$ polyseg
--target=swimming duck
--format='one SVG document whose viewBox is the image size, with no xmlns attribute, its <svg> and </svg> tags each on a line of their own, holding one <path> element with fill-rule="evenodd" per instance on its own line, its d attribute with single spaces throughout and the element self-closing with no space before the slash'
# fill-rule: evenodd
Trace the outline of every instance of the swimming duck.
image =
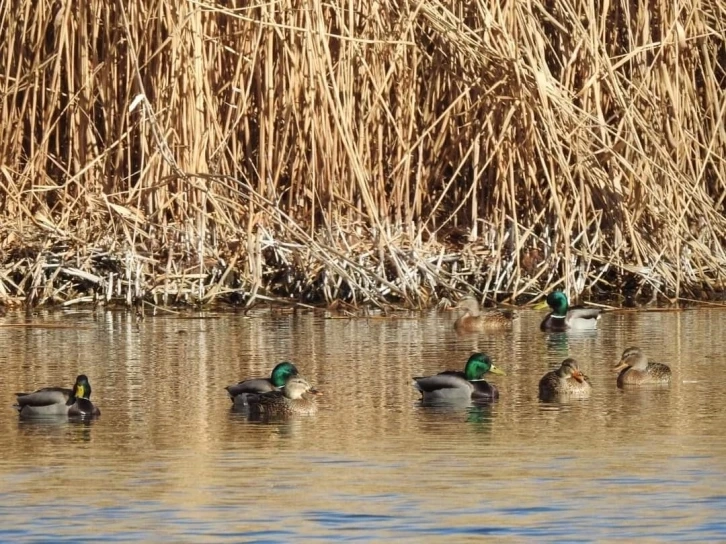
<svg viewBox="0 0 726 544">
<path fill-rule="evenodd" d="M 539 397 L 544 400 L 562 395 L 582 397 L 590 396 L 591 388 L 588 377 L 579 370 L 579 365 L 575 359 L 568 358 L 563 361 L 558 369 L 547 373 L 542 377 L 539 383 Z"/>
<path fill-rule="evenodd" d="M 465 309 L 465 313 L 456 320 L 454 326 L 457 331 L 462 332 L 479 332 L 509 327 L 519 316 L 516 311 L 500 309 L 487 310 L 481 313 L 478 301 L 473 297 L 468 296 L 460 300 L 455 309 Z"/>
<path fill-rule="evenodd" d="M 259 394 L 278 390 L 285 385 L 288 378 L 292 376 L 298 375 L 298 371 L 294 364 L 286 361 L 278 364 L 274 367 L 269 378 L 254 378 L 245 380 L 229 386 L 225 388 L 229 394 L 230 398 L 235 404 L 242 405 L 247 404 L 247 396 L 250 394 Z"/>
<path fill-rule="evenodd" d="M 17 404 L 13 406 L 18 409 L 20 416 L 25 417 L 54 416 L 65 415 L 73 417 L 91 417 L 100 415 L 100 409 L 90 401 L 91 389 L 87 376 L 82 374 L 78 376 L 72 389 L 57 387 L 51 387 L 43 388 L 31 393 L 16 393 Z"/>
<path fill-rule="evenodd" d="M 639 347 L 631 347 L 623 351 L 619 364 L 612 370 L 619 371 L 617 382 L 618 387 L 630 385 L 660 385 L 669 384 L 671 379 L 671 369 L 665 364 L 650 362 Z"/>
<path fill-rule="evenodd" d="M 544 319 L 541 323 L 540 330 L 548 332 L 561 332 L 569 330 L 592 330 L 597 328 L 597 323 L 600 318 L 601 309 L 597 308 L 569 307 L 566 295 L 561 291 L 554 291 L 549 294 L 545 301 L 535 306 L 535 309 L 541 309 L 549 306 L 552 310 Z"/>
<path fill-rule="evenodd" d="M 473 353 L 468 360 L 463 371 L 445 371 L 435 375 L 426 377 L 414 377 L 414 385 L 422 394 L 422 400 L 426 402 L 462 400 L 487 401 L 496 399 L 499 395 L 497 388 L 483 380 L 482 376 L 488 372 L 497 375 L 507 375 L 504 371 L 495 366 L 491 361 L 490 357 L 482 353 Z"/>
<path fill-rule="evenodd" d="M 256 415 L 275 416 L 298 415 L 314 415 L 318 409 L 314 396 L 322 394 L 312 387 L 307 380 L 298 375 L 290 376 L 281 389 L 260 394 L 249 394 L 247 400 L 249 405 L 250 413 Z"/>
</svg>

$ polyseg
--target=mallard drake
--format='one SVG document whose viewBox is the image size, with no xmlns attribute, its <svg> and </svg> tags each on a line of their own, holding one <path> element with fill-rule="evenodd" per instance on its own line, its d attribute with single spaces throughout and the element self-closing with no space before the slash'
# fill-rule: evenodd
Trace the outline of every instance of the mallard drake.
<svg viewBox="0 0 726 544">
<path fill-rule="evenodd" d="M 590 395 L 592 389 L 588 377 L 580 371 L 578 362 L 574 359 L 568 358 L 563 361 L 558 369 L 547 373 L 542 377 L 539 383 L 539 397 L 544 400 L 563 395 L 570 396 L 585 397 Z"/>
<path fill-rule="evenodd" d="M 72 389 L 57 387 L 51 387 L 43 388 L 31 393 L 17 393 L 17 402 L 15 406 L 18 410 L 20 415 L 24 417 L 57 416 L 61 415 L 90 417 L 100 415 L 100 409 L 90 401 L 91 389 L 87 376 L 82 374 L 78 376 Z"/>
<path fill-rule="evenodd" d="M 661 363 L 649 362 L 647 358 L 639 347 L 631 347 L 624 350 L 619 363 L 613 370 L 618 371 L 617 384 L 620 387 L 631 385 L 635 386 L 640 385 L 662 385 L 669 384 L 671 380 L 671 369 L 666 365 Z"/>
<path fill-rule="evenodd" d="M 474 353 L 469 357 L 463 372 L 457 371 L 445 371 L 435 375 L 426 377 L 414 377 L 414 385 L 422 394 L 422 400 L 426 402 L 462 400 L 487 401 L 496 399 L 499 395 L 497 388 L 483 380 L 482 376 L 488 372 L 497 375 L 507 375 L 504 371 L 495 366 L 491 361 L 490 357 L 482 353 Z"/>
<path fill-rule="evenodd" d="M 314 415 L 318 409 L 314 396 L 322 394 L 312 387 L 307 380 L 298 375 L 290 376 L 281 389 L 260 394 L 249 394 L 247 400 L 252 415 L 276 416 L 297 415 Z"/>
<path fill-rule="evenodd" d="M 457 331 L 462 332 L 478 332 L 509 327 L 519 316 L 517 312 L 512 310 L 494 309 L 481 312 L 478 301 L 473 297 L 468 296 L 462 299 L 457 303 L 456 308 L 465 310 L 465 313 L 456 320 L 454 326 Z"/>
<path fill-rule="evenodd" d="M 241 405 L 247 404 L 247 396 L 250 394 L 258 394 L 276 391 L 283 387 L 288 379 L 292 376 L 298 375 L 298 371 L 294 364 L 285 361 L 276 365 L 273 369 L 269 378 L 256 378 L 248 379 L 226 387 L 231 400 L 236 404 Z"/>
<path fill-rule="evenodd" d="M 546 300 L 535 306 L 535 309 L 542 309 L 548 306 L 553 310 L 541 321 L 540 330 L 548 332 L 561 332 L 569 330 L 592 330 L 597 328 L 597 324 L 602 310 L 598 308 L 570 307 L 566 296 L 562 291 L 554 291 L 547 296 Z"/>
</svg>

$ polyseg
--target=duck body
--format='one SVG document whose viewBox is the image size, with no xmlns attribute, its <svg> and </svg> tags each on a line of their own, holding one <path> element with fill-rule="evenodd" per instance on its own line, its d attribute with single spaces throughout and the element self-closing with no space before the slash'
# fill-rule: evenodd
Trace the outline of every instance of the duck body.
<svg viewBox="0 0 726 544">
<path fill-rule="evenodd" d="M 496 400 L 499 396 L 499 391 L 494 385 L 482 380 L 468 380 L 463 372 L 451 371 L 445 371 L 429 377 L 415 377 L 415 386 L 422 394 L 422 398 L 425 402 L 477 400 L 483 401 Z"/>
<path fill-rule="evenodd" d="M 592 388 L 589 382 L 589 378 L 580 371 L 579 366 L 576 360 L 568 358 L 564 360 L 558 369 L 547 373 L 542 377 L 539 383 L 539 393 L 540 399 L 545 400 L 551 399 L 563 396 L 584 398 L 590 396 Z"/>
<path fill-rule="evenodd" d="M 251 415 L 266 416 L 313 415 L 319 410 L 314 396 L 321 394 L 316 390 L 303 378 L 297 375 L 290 377 L 281 389 L 258 394 L 251 394 L 246 397 Z"/>
<path fill-rule="evenodd" d="M 496 400 L 499 396 L 498 389 L 481 378 L 488 372 L 499 375 L 506 375 L 504 371 L 492 364 L 488 356 L 481 353 L 475 353 L 469 359 L 463 372 L 455 371 L 445 371 L 432 376 L 422 377 L 414 377 L 414 386 L 422 395 L 422 400 L 427 403 L 431 402 L 472 401 L 487 401 Z"/>
<path fill-rule="evenodd" d="M 478 301 L 472 297 L 465 297 L 457 304 L 456 308 L 465 310 L 465 313 L 458 318 L 454 324 L 454 328 L 459 332 L 480 332 L 508 328 L 512 326 L 513 321 L 519 318 L 519 314 L 514 310 L 496 309 L 481 312 Z"/>
<path fill-rule="evenodd" d="M 548 295 L 544 305 L 549 306 L 552 310 L 544 319 L 539 326 L 541 330 L 547 332 L 564 332 L 570 330 L 593 330 L 597 329 L 602 310 L 598 308 L 569 307 L 567 298 L 563 292 L 559 291 L 554 291 Z M 535 306 L 535 308 L 541 308 L 542 304 Z"/>
<path fill-rule="evenodd" d="M 17 402 L 15 406 L 21 417 L 48 417 L 59 416 L 82 417 L 92 417 L 100 415 L 100 409 L 90 401 L 91 388 L 86 375 L 79 375 L 76 379 L 73 389 L 54 387 L 43 388 L 30 393 L 16 393 Z"/>
<path fill-rule="evenodd" d="M 281 362 L 273 368 L 270 378 L 251 378 L 226 387 L 226 389 L 232 401 L 236 405 L 248 405 L 248 395 L 256 395 L 280 390 L 285 384 L 290 377 L 298 375 L 298 371 L 294 364 L 287 362 Z"/>
<path fill-rule="evenodd" d="M 649 362 L 647 358 L 640 348 L 632 347 L 624 351 L 618 364 L 613 370 L 619 371 L 617 382 L 618 387 L 631 386 L 656 385 L 667 385 L 671 382 L 672 373 L 669 366 L 661 363 Z"/>
</svg>

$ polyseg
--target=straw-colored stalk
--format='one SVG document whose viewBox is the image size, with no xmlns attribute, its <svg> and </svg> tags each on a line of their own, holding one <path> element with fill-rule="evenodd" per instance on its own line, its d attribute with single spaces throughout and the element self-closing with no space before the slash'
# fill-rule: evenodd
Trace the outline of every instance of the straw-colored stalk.
<svg viewBox="0 0 726 544">
<path fill-rule="evenodd" d="M 726 85 L 724 8 L 719 3 L 533 1 L 414 2 L 275 2 L 214 4 L 196 0 L 174 4 L 149 2 L 21 3 L 0 11 L 0 211 L 0 299 L 28 303 L 153 300 L 158 303 L 252 302 L 276 295 L 306 303 L 336 300 L 421 307 L 468 290 L 513 302 L 559 285 L 575 296 L 585 291 L 677 297 L 714 296 L 723 293 L 726 180 Z"/>
</svg>

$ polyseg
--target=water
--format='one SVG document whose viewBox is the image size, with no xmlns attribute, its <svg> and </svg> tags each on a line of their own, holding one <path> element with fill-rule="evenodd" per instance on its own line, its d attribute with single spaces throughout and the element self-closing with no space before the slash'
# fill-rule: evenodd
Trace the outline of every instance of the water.
<svg viewBox="0 0 726 544">
<path fill-rule="evenodd" d="M 537 329 L 543 312 L 525 312 L 513 331 L 457 336 L 451 313 L 407 314 L 395 319 L 326 319 L 311 314 L 283 315 L 261 312 L 248 318 L 238 315 L 191 314 L 150 316 L 137 327 L 127 313 L 60 312 L 33 316 L 34 327 L 7 327 L 25 322 L 25 314 L 9 314 L 0 323 L 5 409 L 0 410 L 0 541 L 120 541 L 228 542 L 351 541 L 469 542 L 488 535 L 499 542 L 630 540 L 726 541 L 726 449 L 725 310 L 702 309 L 682 312 L 627 312 L 606 314 L 597 333 L 545 335 Z M 223 387 L 245 377 L 267 375 L 274 363 L 289 358 L 324 394 L 318 416 L 269 423 L 253 422 L 232 411 Z M 486 351 L 509 375 L 490 379 L 499 386 L 502 398 L 491 406 L 422 408 L 410 377 L 461 368 L 471 351 Z M 12 408 L 14 393 L 48 385 L 70 385 L 79 372 L 88 373 L 102 416 L 93 422 L 20 421 Z M 671 364 L 675 380 L 668 390 L 624 391 L 617 389 L 612 368 L 624 348 L 639 344 L 653 359 Z M 595 387 L 591 399 L 545 405 L 536 398 L 539 378 L 570 355 L 578 359 Z"/>
</svg>

